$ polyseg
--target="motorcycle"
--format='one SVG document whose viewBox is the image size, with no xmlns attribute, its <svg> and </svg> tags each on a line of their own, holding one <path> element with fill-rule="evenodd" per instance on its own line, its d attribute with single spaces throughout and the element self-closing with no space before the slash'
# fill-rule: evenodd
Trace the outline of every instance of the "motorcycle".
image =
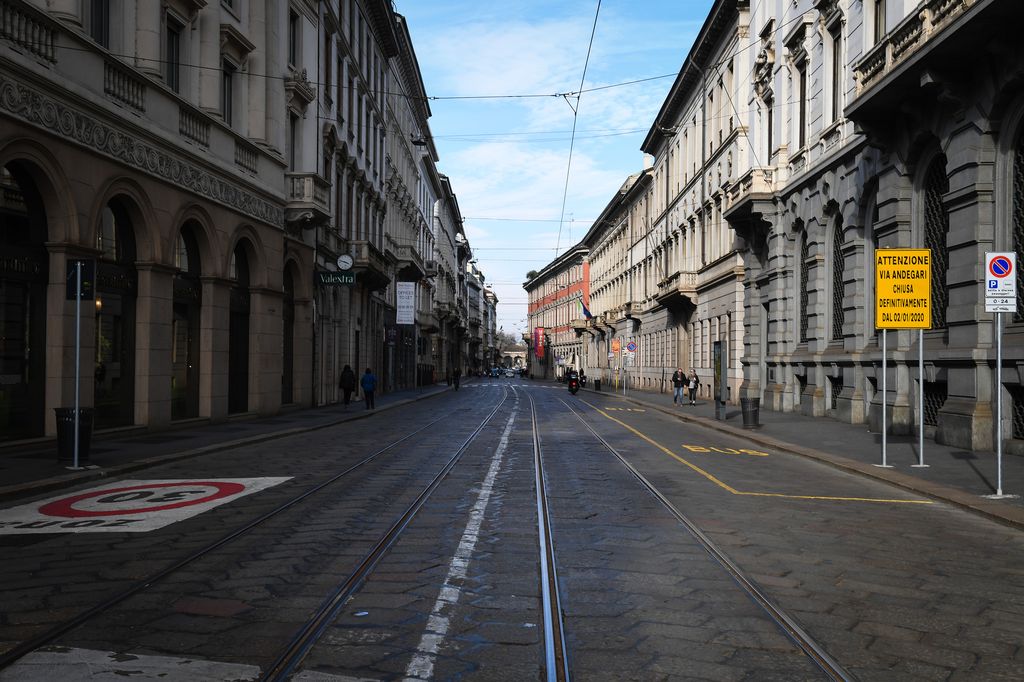
<svg viewBox="0 0 1024 682">
<path fill-rule="evenodd" d="M 575 395 L 578 391 L 580 387 L 579 379 L 575 378 L 570 378 L 568 381 L 568 389 L 571 395 Z"/>
</svg>

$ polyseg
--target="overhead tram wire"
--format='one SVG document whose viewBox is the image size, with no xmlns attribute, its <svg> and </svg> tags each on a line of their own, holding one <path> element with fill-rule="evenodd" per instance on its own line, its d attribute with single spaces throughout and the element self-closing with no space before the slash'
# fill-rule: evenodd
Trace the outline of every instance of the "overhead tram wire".
<svg viewBox="0 0 1024 682">
<path fill-rule="evenodd" d="M 582 75 L 579 91 L 576 95 L 576 107 L 571 106 L 568 95 L 563 96 L 573 111 L 573 122 L 563 195 L 558 235 L 556 241 L 555 254 L 556 258 L 559 248 L 568 190 L 578 116 L 578 112 L 592 48 L 601 6 L 601 0 L 598 0 L 597 4 Z"/>
</svg>

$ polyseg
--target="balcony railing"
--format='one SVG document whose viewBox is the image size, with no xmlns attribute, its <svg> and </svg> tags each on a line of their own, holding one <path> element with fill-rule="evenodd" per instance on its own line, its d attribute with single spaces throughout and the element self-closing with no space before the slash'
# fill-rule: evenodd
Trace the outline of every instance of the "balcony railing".
<svg viewBox="0 0 1024 682">
<path fill-rule="evenodd" d="M 353 258 L 353 269 L 357 271 L 357 279 L 369 289 L 383 289 L 390 283 L 391 279 L 387 260 L 381 251 L 370 242 L 363 240 L 350 242 L 350 254 Z"/>
<path fill-rule="evenodd" d="M 854 68 L 858 95 L 878 83 L 897 68 L 927 43 L 935 38 L 957 18 L 974 6 L 980 0 L 923 0 L 907 17 L 877 45 L 864 56 Z"/>
<path fill-rule="evenodd" d="M 56 37 L 57 33 L 44 15 L 34 8 L 16 4 L 7 0 L 0 0 L 0 38 L 9 41 L 39 58 L 52 63 L 56 63 Z"/>
<path fill-rule="evenodd" d="M 726 210 L 733 205 L 743 202 L 747 197 L 758 194 L 769 194 L 774 191 L 776 174 L 774 168 L 762 167 L 750 169 L 729 188 L 726 197 L 726 205 L 722 208 Z"/>
<path fill-rule="evenodd" d="M 398 263 L 398 268 L 406 271 L 415 269 L 417 278 L 421 278 L 425 276 L 426 272 L 424 262 L 417 249 L 411 245 L 395 245 L 392 250 Z"/>
<path fill-rule="evenodd" d="M 318 221 L 325 222 L 330 216 L 329 197 L 330 184 L 316 173 L 286 173 L 286 180 L 287 220 Z"/>
</svg>

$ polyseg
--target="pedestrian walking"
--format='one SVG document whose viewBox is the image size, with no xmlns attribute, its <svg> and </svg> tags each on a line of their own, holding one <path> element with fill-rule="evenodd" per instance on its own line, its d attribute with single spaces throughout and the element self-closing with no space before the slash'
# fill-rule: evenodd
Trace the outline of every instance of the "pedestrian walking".
<svg viewBox="0 0 1024 682">
<path fill-rule="evenodd" d="M 695 369 L 691 369 L 691 373 L 689 377 L 688 385 L 690 405 L 695 405 L 696 395 L 701 383 Z"/>
<path fill-rule="evenodd" d="M 377 382 L 377 378 L 373 373 L 371 368 L 367 367 L 361 379 L 360 384 L 363 391 L 367 411 L 375 408 L 374 403 L 374 394 Z"/>
<path fill-rule="evenodd" d="M 688 383 L 687 374 L 680 368 L 678 368 L 672 375 L 671 379 L 674 390 L 673 401 L 674 404 L 683 404 L 684 398 L 684 389 Z"/>
<path fill-rule="evenodd" d="M 340 374 L 339 381 L 339 388 L 343 394 L 343 404 L 346 410 L 350 403 L 351 396 L 356 386 L 356 376 L 350 365 L 346 364 Z"/>
<path fill-rule="evenodd" d="M 461 369 L 457 366 L 453 371 L 453 383 L 456 391 L 459 390 L 461 373 Z"/>
</svg>

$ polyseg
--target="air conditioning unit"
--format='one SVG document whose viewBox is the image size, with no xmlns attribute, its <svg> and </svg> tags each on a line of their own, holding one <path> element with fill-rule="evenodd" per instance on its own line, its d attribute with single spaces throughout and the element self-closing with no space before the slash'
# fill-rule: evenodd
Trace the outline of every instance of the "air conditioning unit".
<svg viewBox="0 0 1024 682">
<path fill-rule="evenodd" d="M 437 261 L 433 260 L 426 260 L 425 263 L 425 273 L 428 277 L 432 276 L 436 276 L 438 272 L 438 266 Z"/>
</svg>

